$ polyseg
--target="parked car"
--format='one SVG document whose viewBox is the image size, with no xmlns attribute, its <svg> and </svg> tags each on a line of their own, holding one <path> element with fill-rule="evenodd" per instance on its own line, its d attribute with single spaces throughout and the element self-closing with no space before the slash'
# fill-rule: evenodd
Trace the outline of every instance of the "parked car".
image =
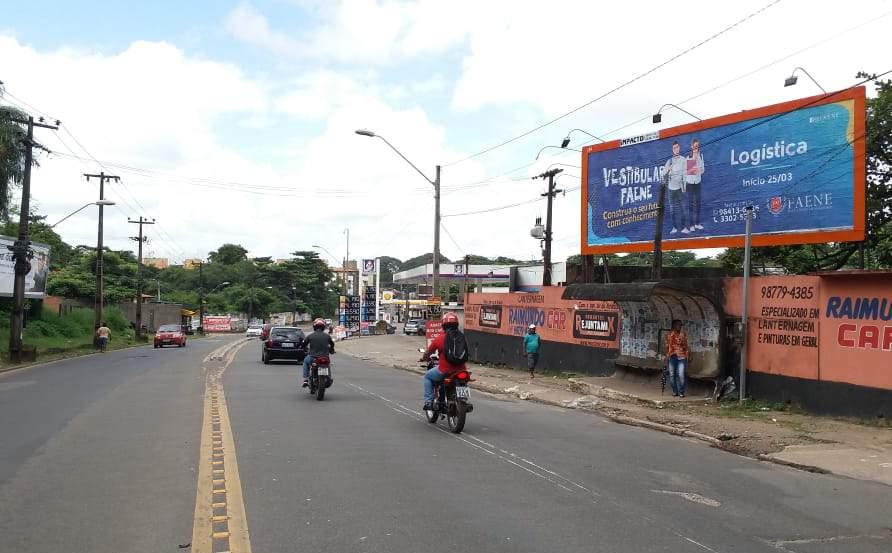
<svg viewBox="0 0 892 553">
<path fill-rule="evenodd" d="M 246 337 L 261 337 L 263 328 L 262 325 L 249 325 L 246 331 Z"/>
<path fill-rule="evenodd" d="M 291 359 L 302 363 L 306 353 L 302 343 L 305 337 L 303 331 L 297 327 L 277 326 L 272 326 L 269 330 L 269 335 L 262 345 L 261 361 L 266 364 L 275 359 Z"/>
<path fill-rule="evenodd" d="M 409 319 L 404 326 L 404 334 L 409 335 L 418 335 L 422 336 L 425 335 L 426 324 L 425 320 L 421 319 Z"/>
<path fill-rule="evenodd" d="M 158 348 L 167 345 L 175 345 L 179 347 L 186 347 L 186 337 L 181 325 L 175 324 L 166 324 L 159 327 L 154 336 L 154 348 Z"/>
</svg>

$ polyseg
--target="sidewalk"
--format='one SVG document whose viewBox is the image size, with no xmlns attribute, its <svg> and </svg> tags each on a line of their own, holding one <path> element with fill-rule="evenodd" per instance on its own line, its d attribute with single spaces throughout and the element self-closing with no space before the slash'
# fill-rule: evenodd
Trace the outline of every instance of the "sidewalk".
<svg viewBox="0 0 892 553">
<path fill-rule="evenodd" d="M 736 402 L 716 404 L 712 401 L 712 387 L 692 382 L 687 398 L 674 398 L 668 390 L 661 393 L 659 379 L 624 373 L 605 378 L 565 374 L 530 377 L 527 372 L 509 368 L 471 365 L 476 390 L 564 407 L 595 411 L 619 423 L 641 426 L 705 441 L 714 446 L 744 455 L 818 472 L 825 472 L 892 485 L 892 427 L 811 415 L 788 410 L 781 406 L 753 403 L 741 408 Z M 339 351 L 382 365 L 423 374 L 418 349 L 426 344 L 424 337 L 397 335 L 350 338 L 337 344 Z"/>
</svg>

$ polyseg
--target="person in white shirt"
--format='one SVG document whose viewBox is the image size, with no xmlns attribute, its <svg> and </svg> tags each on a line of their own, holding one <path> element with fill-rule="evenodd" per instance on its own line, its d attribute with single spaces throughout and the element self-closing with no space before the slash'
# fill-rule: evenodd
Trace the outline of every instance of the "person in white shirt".
<svg viewBox="0 0 892 553">
<path fill-rule="evenodd" d="M 688 203 L 684 201 L 685 185 L 686 158 L 680 154 L 681 149 L 679 144 L 676 140 L 672 145 L 673 156 L 666 163 L 663 168 L 663 173 L 667 183 L 672 223 L 670 234 L 676 234 L 680 225 L 682 234 L 687 234 L 692 231 L 688 228 L 686 209 Z"/>
<path fill-rule="evenodd" d="M 691 143 L 691 152 L 686 159 L 686 169 L 684 179 L 687 197 L 689 201 L 688 208 L 689 230 L 701 230 L 704 228 L 700 222 L 701 196 L 701 180 L 705 167 L 699 140 L 695 138 Z"/>
</svg>

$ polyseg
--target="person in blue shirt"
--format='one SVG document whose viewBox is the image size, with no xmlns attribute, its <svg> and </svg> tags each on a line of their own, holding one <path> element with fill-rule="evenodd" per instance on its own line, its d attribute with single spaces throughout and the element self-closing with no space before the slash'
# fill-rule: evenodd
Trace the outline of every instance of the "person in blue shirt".
<svg viewBox="0 0 892 553">
<path fill-rule="evenodd" d="M 527 357 L 527 362 L 530 373 L 530 377 L 534 378 L 534 371 L 538 362 L 540 346 L 540 337 L 536 332 L 536 324 L 529 324 L 528 332 L 524 337 L 524 350 Z"/>
</svg>

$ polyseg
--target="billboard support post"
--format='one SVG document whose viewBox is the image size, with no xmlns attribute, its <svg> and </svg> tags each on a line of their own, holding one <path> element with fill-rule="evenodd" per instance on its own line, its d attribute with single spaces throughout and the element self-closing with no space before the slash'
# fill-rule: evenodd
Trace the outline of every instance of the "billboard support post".
<svg viewBox="0 0 892 553">
<path fill-rule="evenodd" d="M 665 176 L 659 182 L 658 202 L 654 235 L 654 245 L 652 271 L 652 280 L 657 281 L 661 280 L 662 263 L 662 234 L 665 203 Z M 606 256 L 605 258 L 605 272 L 606 270 Z"/>
<path fill-rule="evenodd" d="M 740 398 L 741 405 L 745 400 L 746 394 L 747 350 L 748 348 L 748 299 L 751 259 L 751 249 L 753 206 L 749 204 L 745 209 L 744 215 L 745 219 L 744 275 L 743 279 L 741 329 L 742 335 L 742 342 L 740 358 L 739 380 Z"/>
<path fill-rule="evenodd" d="M 11 362 L 21 362 L 25 293 L 25 279 L 31 268 L 30 260 L 33 254 L 30 248 L 29 233 L 31 168 L 33 161 L 33 155 L 32 151 L 35 144 L 33 138 L 33 131 L 34 127 L 46 128 L 54 130 L 58 129 L 58 121 L 56 126 L 35 122 L 33 116 L 29 116 L 27 120 L 14 120 L 14 122 L 27 125 L 27 132 L 24 141 L 24 161 L 21 204 L 18 238 L 10 249 L 13 253 L 14 265 L 13 306 L 11 317 L 9 353 Z"/>
</svg>

